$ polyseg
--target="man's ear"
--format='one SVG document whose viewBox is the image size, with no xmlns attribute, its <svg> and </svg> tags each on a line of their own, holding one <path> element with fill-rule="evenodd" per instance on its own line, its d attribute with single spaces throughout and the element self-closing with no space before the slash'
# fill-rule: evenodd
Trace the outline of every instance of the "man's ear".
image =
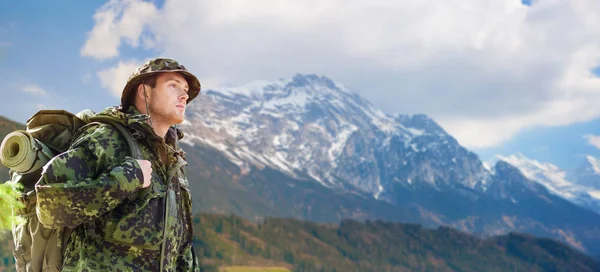
<svg viewBox="0 0 600 272">
<path fill-rule="evenodd" d="M 145 96 L 147 96 L 149 100 L 151 95 L 151 94 L 149 86 L 142 83 L 143 84 L 139 84 L 137 89 L 136 92 L 136 97 L 137 97 L 143 101 L 144 101 Z M 144 86 L 145 88 L 145 93 L 144 90 Z"/>
</svg>

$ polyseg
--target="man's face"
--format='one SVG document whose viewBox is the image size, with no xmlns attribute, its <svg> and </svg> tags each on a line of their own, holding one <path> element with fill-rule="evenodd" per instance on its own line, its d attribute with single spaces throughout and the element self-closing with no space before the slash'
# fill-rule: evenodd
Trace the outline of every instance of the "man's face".
<svg viewBox="0 0 600 272">
<path fill-rule="evenodd" d="M 189 86 L 184 77 L 177 73 L 168 72 L 170 73 L 162 73 L 157 76 L 155 89 L 153 87 L 149 105 L 152 118 L 157 121 L 165 124 L 172 125 L 182 123 L 184 119 L 188 95 Z"/>
</svg>

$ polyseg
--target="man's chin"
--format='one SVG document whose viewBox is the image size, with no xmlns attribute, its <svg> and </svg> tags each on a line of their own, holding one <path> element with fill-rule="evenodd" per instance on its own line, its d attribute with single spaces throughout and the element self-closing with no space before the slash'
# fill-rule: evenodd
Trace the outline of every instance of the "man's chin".
<svg viewBox="0 0 600 272">
<path fill-rule="evenodd" d="M 174 120 L 174 124 L 179 124 L 183 123 L 184 119 L 182 118 L 180 119 L 178 119 Z"/>
</svg>

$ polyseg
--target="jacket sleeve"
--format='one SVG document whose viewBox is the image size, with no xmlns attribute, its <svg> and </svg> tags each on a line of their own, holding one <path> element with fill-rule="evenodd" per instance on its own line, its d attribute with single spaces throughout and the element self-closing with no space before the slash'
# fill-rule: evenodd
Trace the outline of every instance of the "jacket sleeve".
<svg viewBox="0 0 600 272">
<path fill-rule="evenodd" d="M 123 138 L 116 129 L 108 125 L 95 125 L 86 129 L 75 141 L 69 150 L 56 156 L 45 165 L 42 175 L 35 188 L 37 196 L 36 212 L 41 223 L 50 228 L 63 227 L 74 228 L 84 222 L 95 219 L 114 208 L 125 199 L 134 199 L 143 182 L 143 173 L 137 161 L 129 156 L 129 148 Z"/>
</svg>

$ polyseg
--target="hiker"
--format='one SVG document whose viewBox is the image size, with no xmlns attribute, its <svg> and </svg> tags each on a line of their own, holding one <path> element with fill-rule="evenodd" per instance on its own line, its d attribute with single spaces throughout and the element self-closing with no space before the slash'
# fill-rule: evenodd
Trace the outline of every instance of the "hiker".
<svg viewBox="0 0 600 272">
<path fill-rule="evenodd" d="M 41 223 L 48 228 L 64 228 L 68 230 L 64 242 L 62 271 L 200 271 L 193 245 L 192 204 L 188 181 L 184 173 L 186 162 L 185 154 L 177 143 L 184 135 L 175 125 L 183 122 L 187 104 L 200 94 L 200 81 L 174 59 L 158 58 L 149 61 L 134 70 L 122 92 L 120 106 L 110 107 L 95 115 L 124 125 L 141 150 L 142 159 L 136 159 L 130 154 L 125 137 L 112 125 L 101 123 L 91 123 L 79 129 L 69 149 L 53 158 L 45 165 L 40 179 L 35 188 L 37 196 L 37 214 Z"/>
</svg>

